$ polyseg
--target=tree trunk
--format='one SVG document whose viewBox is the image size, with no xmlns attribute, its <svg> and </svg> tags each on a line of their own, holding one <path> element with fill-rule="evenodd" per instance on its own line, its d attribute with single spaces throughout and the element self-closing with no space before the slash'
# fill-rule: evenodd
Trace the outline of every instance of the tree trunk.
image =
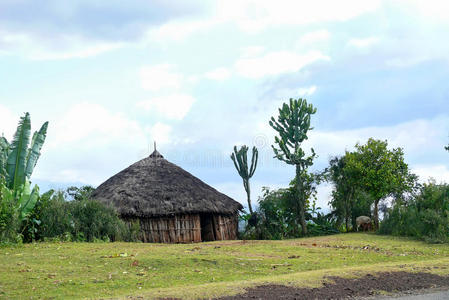
<svg viewBox="0 0 449 300">
<path fill-rule="evenodd" d="M 305 202 L 303 190 L 302 186 L 301 173 L 301 167 L 298 165 L 296 165 L 296 170 L 297 188 L 299 200 L 300 208 L 300 212 L 299 214 L 302 231 L 303 236 L 307 235 L 307 225 L 305 219 Z"/>
<path fill-rule="evenodd" d="M 348 193 L 345 205 L 346 209 L 346 232 L 349 232 L 349 219 L 350 219 L 352 215 L 353 205 L 353 200 L 352 202 L 354 192 L 350 189 L 349 193 Z M 353 227 L 354 229 L 354 226 Z"/>
<path fill-rule="evenodd" d="M 253 213 L 250 197 L 250 191 L 249 180 L 247 180 L 243 179 L 244 187 L 247 194 L 247 198 L 248 206 L 251 216 Z"/>
<path fill-rule="evenodd" d="M 305 236 L 307 235 L 307 225 L 305 219 L 305 214 L 304 203 L 301 199 L 300 201 L 302 202 L 300 206 L 300 220 L 302 231 L 302 235 Z"/>
<path fill-rule="evenodd" d="M 374 223 L 375 229 L 378 230 L 379 226 L 379 221 L 378 210 L 378 206 L 379 200 L 375 200 L 374 205 L 374 214 L 373 212 Z"/>
</svg>

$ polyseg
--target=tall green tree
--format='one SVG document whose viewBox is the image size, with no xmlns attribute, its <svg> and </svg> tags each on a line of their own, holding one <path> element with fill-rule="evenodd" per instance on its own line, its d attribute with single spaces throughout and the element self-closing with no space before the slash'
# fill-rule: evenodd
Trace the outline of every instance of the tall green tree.
<svg viewBox="0 0 449 300">
<path fill-rule="evenodd" d="M 308 104 L 306 99 L 294 99 L 290 98 L 288 105 L 286 102 L 279 110 L 279 114 L 277 118 L 272 117 L 268 124 L 277 132 L 278 136 L 275 137 L 275 143 L 278 147 L 272 146 L 276 158 L 296 167 L 296 186 L 299 199 L 300 221 L 303 235 L 307 235 L 307 226 L 305 218 L 305 209 L 307 198 L 307 194 L 304 188 L 304 183 L 307 179 L 307 170 L 313 163 L 313 159 L 317 156 L 312 148 L 311 153 L 308 157 L 302 148 L 302 143 L 308 139 L 308 131 L 313 129 L 310 124 L 311 116 L 316 113 L 316 109 L 312 104 Z"/>
<path fill-rule="evenodd" d="M 333 184 L 334 188 L 333 188 L 331 201 L 329 203 L 336 215 L 339 221 L 344 221 L 346 231 L 349 231 L 350 227 L 353 210 L 357 188 L 357 178 L 350 168 L 347 167 L 347 161 L 350 154 L 348 151 L 343 157 L 334 157 L 330 159 L 329 166 L 326 171 L 327 179 L 329 181 Z"/>
<path fill-rule="evenodd" d="M 411 181 L 414 177 L 409 172 L 408 166 L 404 160 L 404 153 L 402 148 L 395 148 L 389 151 L 387 141 L 383 141 L 370 138 L 365 145 L 356 144 L 356 151 L 349 156 L 347 161 L 348 167 L 355 175 L 358 179 L 360 187 L 372 197 L 374 204 L 373 216 L 376 229 L 379 225 L 379 202 L 387 197 L 410 189 L 412 185 Z"/>
<path fill-rule="evenodd" d="M 252 150 L 251 164 L 248 168 L 248 161 L 247 157 L 248 147 L 244 144 L 238 151 L 237 146 L 234 146 L 234 151 L 231 155 L 231 159 L 233 160 L 235 168 L 243 181 L 244 188 L 247 194 L 247 198 L 248 206 L 250 213 L 253 214 L 253 211 L 251 203 L 250 194 L 250 188 L 249 179 L 253 176 L 257 166 L 258 158 L 258 151 L 256 147 L 253 147 Z"/>
</svg>

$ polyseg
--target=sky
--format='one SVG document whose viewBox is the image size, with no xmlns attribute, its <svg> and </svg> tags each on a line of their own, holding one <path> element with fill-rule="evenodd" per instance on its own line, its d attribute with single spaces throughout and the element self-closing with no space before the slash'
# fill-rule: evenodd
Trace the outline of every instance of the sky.
<svg viewBox="0 0 449 300">
<path fill-rule="evenodd" d="M 294 168 L 273 158 L 274 131 L 267 122 L 289 98 L 305 98 L 317 108 L 305 149 L 314 148 L 318 155 L 311 171 L 321 171 L 328 165 L 329 158 L 353 150 L 356 143 L 364 143 L 371 137 L 388 141 L 390 147 L 403 147 L 406 161 L 424 183 L 431 177 L 440 182 L 449 182 L 449 153 L 443 149 L 449 142 L 449 3 L 445 1 L 390 0 L 292 1 L 239 0 L 209 1 L 174 0 L 143 1 L 42 0 L 0 0 L 0 130 L 10 141 L 21 115 L 30 111 L 33 130 L 37 130 L 44 121 L 49 121 L 48 136 L 32 179 L 42 190 L 87 184 L 97 186 L 116 173 L 150 154 L 155 140 L 158 150 L 167 159 L 185 169 L 222 192 L 245 204 L 246 198 L 241 179 L 234 168 L 230 156 L 234 145 L 257 146 L 260 152 L 258 167 L 251 181 L 253 203 L 261 195 L 262 187 L 277 188 L 286 187 L 294 176 Z M 332 186 L 323 183 L 318 189 L 318 205 L 326 210 Z"/>
</svg>

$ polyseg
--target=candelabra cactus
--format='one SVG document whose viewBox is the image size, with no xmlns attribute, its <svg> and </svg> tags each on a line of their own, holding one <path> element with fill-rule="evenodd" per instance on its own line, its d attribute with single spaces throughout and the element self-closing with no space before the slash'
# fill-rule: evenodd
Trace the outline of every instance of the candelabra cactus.
<svg viewBox="0 0 449 300">
<path fill-rule="evenodd" d="M 303 235 L 307 235 L 307 225 L 305 219 L 305 209 L 307 198 L 303 181 L 307 180 L 307 168 L 311 166 L 316 155 L 312 147 L 312 155 L 307 156 L 301 147 L 303 142 L 308 139 L 308 131 L 313 129 L 310 123 L 311 115 L 316 114 L 316 109 L 312 104 L 308 104 L 306 99 L 290 99 L 289 103 L 284 103 L 279 110 L 279 114 L 277 118 L 272 117 L 268 124 L 279 134 L 275 138 L 276 147 L 273 145 L 272 147 L 276 158 L 288 164 L 296 166 L 296 187 L 299 198 L 300 210 L 300 219 Z"/>
<path fill-rule="evenodd" d="M 256 147 L 252 147 L 252 153 L 251 164 L 248 169 L 248 164 L 247 153 L 249 148 L 244 144 L 238 151 L 236 146 L 234 146 L 234 151 L 231 155 L 231 159 L 233 160 L 235 168 L 242 179 L 245 190 L 247 194 L 248 207 L 251 214 L 253 213 L 250 197 L 250 190 L 249 179 L 253 176 L 257 166 L 258 158 L 258 151 Z"/>
</svg>

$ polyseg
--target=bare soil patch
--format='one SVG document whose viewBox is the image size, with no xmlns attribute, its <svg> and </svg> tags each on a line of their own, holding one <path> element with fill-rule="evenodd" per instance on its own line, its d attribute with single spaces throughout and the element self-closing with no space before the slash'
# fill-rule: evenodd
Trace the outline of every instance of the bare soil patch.
<svg viewBox="0 0 449 300">
<path fill-rule="evenodd" d="M 219 298 L 221 300 L 252 299 L 338 299 L 368 297 L 378 294 L 382 291 L 390 293 L 398 293 L 406 291 L 434 288 L 449 287 L 449 276 L 441 276 L 429 273 L 422 272 L 418 273 L 400 272 L 382 272 L 384 273 L 367 274 L 360 278 L 355 278 L 327 277 L 322 287 L 316 288 L 298 288 L 289 286 L 277 285 L 265 285 L 249 289 L 243 294 Z"/>
</svg>

